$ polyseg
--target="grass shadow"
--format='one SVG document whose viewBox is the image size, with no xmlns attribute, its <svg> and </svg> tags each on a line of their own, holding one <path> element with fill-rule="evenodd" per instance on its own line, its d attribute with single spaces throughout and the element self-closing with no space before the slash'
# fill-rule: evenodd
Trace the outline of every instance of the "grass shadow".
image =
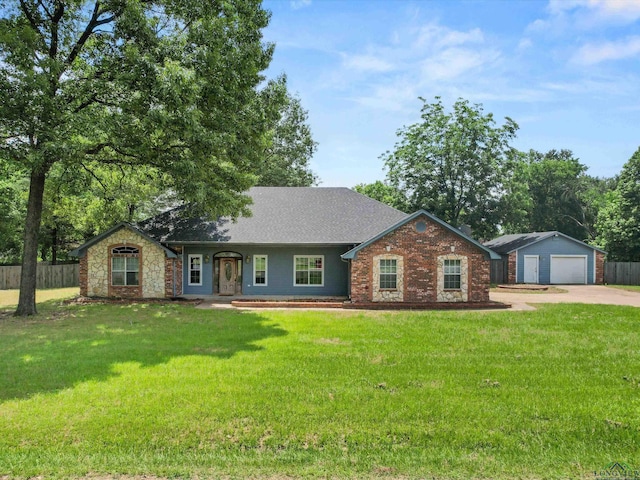
<svg viewBox="0 0 640 480">
<path fill-rule="evenodd" d="M 232 310 L 216 311 L 196 309 L 192 306 L 155 304 L 60 306 L 51 302 L 38 306 L 41 312 L 38 316 L 26 319 L 11 317 L 7 311 L 0 311 L 0 401 L 25 398 L 41 393 L 55 392 L 89 380 L 104 380 L 119 375 L 113 366 L 121 363 L 134 362 L 145 368 L 167 362 L 174 357 L 196 355 L 227 359 L 238 353 L 263 350 L 255 343 L 266 338 L 287 335 L 286 331 L 276 325 L 267 322 L 257 313 Z"/>
</svg>

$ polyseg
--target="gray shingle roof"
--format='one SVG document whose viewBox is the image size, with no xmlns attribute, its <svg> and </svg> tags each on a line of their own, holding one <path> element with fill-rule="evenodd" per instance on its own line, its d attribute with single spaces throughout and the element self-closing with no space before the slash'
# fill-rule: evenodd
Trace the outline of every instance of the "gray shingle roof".
<svg viewBox="0 0 640 480">
<path fill-rule="evenodd" d="M 248 193 L 253 200 L 252 217 L 240 217 L 235 224 L 225 217 L 215 221 L 190 217 L 188 207 L 179 207 L 140 223 L 138 227 L 156 240 L 167 243 L 186 243 L 190 242 L 248 244 L 357 244 L 365 241 L 392 225 L 407 217 L 407 214 L 346 188 L 296 187 L 254 187 Z"/>
<path fill-rule="evenodd" d="M 545 239 L 552 236 L 561 236 L 575 242 L 605 253 L 605 252 L 597 247 L 592 246 L 558 231 L 548 231 L 546 232 L 539 232 L 527 233 L 504 235 L 490 241 L 484 243 L 485 246 L 502 255 L 507 254 L 521 248 Z"/>
<path fill-rule="evenodd" d="M 97 243 L 108 237 L 122 228 L 126 228 L 140 235 L 153 243 L 157 243 L 160 248 L 164 249 L 169 258 L 176 258 L 177 256 L 173 251 L 158 243 L 156 239 L 151 237 L 145 232 L 126 222 L 121 222 L 110 229 L 94 237 L 84 244 L 77 248 L 69 252 L 69 256 L 80 257 L 84 256 L 87 249 Z"/>
<path fill-rule="evenodd" d="M 514 234 L 504 235 L 484 243 L 485 246 L 500 254 L 506 254 L 510 252 L 546 237 L 554 232 L 535 232 L 531 233 Z"/>
</svg>

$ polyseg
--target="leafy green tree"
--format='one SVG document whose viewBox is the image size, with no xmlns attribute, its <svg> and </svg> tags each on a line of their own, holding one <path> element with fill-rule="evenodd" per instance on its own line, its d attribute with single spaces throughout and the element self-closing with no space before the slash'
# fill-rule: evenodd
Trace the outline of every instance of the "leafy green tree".
<svg viewBox="0 0 640 480">
<path fill-rule="evenodd" d="M 452 113 L 446 112 L 440 98 L 436 96 L 436 101 L 430 104 L 422 97 L 421 122 L 400 129 L 397 133 L 400 140 L 396 143 L 394 151 L 385 153 L 382 157 L 386 165 L 388 183 L 403 194 L 411 211 L 423 208 L 455 226 L 469 224 L 477 237 L 489 238 L 494 235 L 501 220 L 500 204 L 506 165 L 513 149 L 510 145 L 519 126 L 508 117 L 503 126 L 497 126 L 492 114 L 485 114 L 480 104 L 471 105 L 468 101 L 460 99 L 454 104 Z"/>
<path fill-rule="evenodd" d="M 308 112 L 303 108 L 300 98 L 289 93 L 286 88 L 286 80 L 283 76 L 278 82 L 274 82 L 264 91 L 264 98 L 275 105 L 279 112 L 278 117 L 268 133 L 262 161 L 259 165 L 257 185 L 264 186 L 310 186 L 318 184 L 318 179 L 310 167 L 310 162 L 317 148 L 317 142 L 314 141 L 308 119 Z"/>
<path fill-rule="evenodd" d="M 165 185 L 171 180 L 155 168 L 144 166 L 133 167 L 125 165 L 112 166 L 94 162 L 84 162 L 81 170 L 64 169 L 61 165 L 54 165 L 49 174 L 44 196 L 42 224 L 40 234 L 40 258 L 55 263 L 59 257 L 66 258 L 66 252 L 78 244 L 122 221 L 133 222 L 152 216 L 176 202 L 174 197 L 165 192 Z"/>
<path fill-rule="evenodd" d="M 25 212 L 24 207 L 26 195 L 28 188 L 28 182 L 23 173 L 0 161 L 0 263 L 16 263 L 20 259 L 22 248 L 22 231 Z"/>
<path fill-rule="evenodd" d="M 17 315 L 35 314 L 35 281 L 38 241 L 47 176 L 56 163 L 79 172 L 82 162 L 96 162 L 108 165 L 151 166 L 168 175 L 173 190 L 197 209 L 214 215 L 247 213 L 248 197 L 242 193 L 253 183 L 255 166 L 260 161 L 266 132 L 278 111 L 267 111 L 257 87 L 265 80 L 262 73 L 269 65 L 274 47 L 263 42 L 261 30 L 268 25 L 269 14 L 261 8 L 259 0 L 202 1 L 188 0 L 103 0 L 70 2 L 62 0 L 9 0 L 2 3 L 0 29 L 0 156 L 27 172 L 30 184 L 24 232 L 22 281 Z"/>
<path fill-rule="evenodd" d="M 601 212 L 597 223 L 598 237 L 598 242 L 607 252 L 607 257 L 614 261 L 629 261 L 636 262 L 640 261 L 640 147 L 625 164 L 620 175 L 616 189 L 609 193 L 606 204 Z"/>
<path fill-rule="evenodd" d="M 507 185 L 507 193 L 503 199 L 506 216 L 503 227 L 506 233 L 512 233 L 557 230 L 578 239 L 588 241 L 595 238 L 595 222 L 606 192 L 610 188 L 611 180 L 592 177 L 586 174 L 587 167 L 574 157 L 570 150 L 552 150 L 543 154 L 531 149 L 527 154 L 523 154 L 515 164 Z"/>
<path fill-rule="evenodd" d="M 357 192 L 367 196 L 399 210 L 409 213 L 406 198 L 394 187 L 380 180 L 370 184 L 358 184 L 353 189 Z"/>
</svg>

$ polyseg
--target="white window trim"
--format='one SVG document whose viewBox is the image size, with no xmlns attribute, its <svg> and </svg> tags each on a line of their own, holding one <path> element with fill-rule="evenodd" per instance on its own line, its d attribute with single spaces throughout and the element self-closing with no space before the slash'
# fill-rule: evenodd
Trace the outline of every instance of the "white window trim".
<svg viewBox="0 0 640 480">
<path fill-rule="evenodd" d="M 452 276 L 457 276 L 459 280 L 460 287 L 456 288 L 449 288 L 443 287 L 444 291 L 462 291 L 462 260 L 458 258 L 445 258 L 443 261 L 443 285 L 447 275 Z M 446 263 L 451 261 L 455 262 L 459 262 L 459 268 L 460 272 L 456 274 L 446 273 Z"/>
<path fill-rule="evenodd" d="M 264 287 L 268 286 L 268 255 L 259 254 L 255 255 L 254 253 L 253 258 L 253 285 L 257 287 Z M 258 259 L 259 258 L 264 258 L 265 262 L 265 283 L 261 284 L 259 284 L 255 282 L 256 278 L 256 259 Z"/>
<path fill-rule="evenodd" d="M 188 276 L 187 278 L 189 286 L 203 286 L 203 254 L 189 254 L 188 257 L 187 272 Z M 200 262 L 200 283 L 191 283 L 191 258 L 199 258 Z"/>
<path fill-rule="evenodd" d="M 293 287 L 324 287 L 325 273 L 325 259 L 324 255 L 294 255 L 293 260 Z M 322 280 L 321 284 L 296 284 L 296 262 L 298 258 L 321 258 L 322 262 L 322 269 L 318 270 L 314 269 L 315 270 L 307 270 L 310 271 L 320 271 L 322 274 Z"/>
<path fill-rule="evenodd" d="M 381 291 L 389 291 L 393 292 L 398 290 L 398 260 L 395 258 L 380 258 L 378 261 L 379 274 L 378 283 L 378 289 Z M 393 275 L 395 278 L 395 287 L 391 288 L 381 286 L 382 275 Z M 395 273 L 382 273 L 382 261 L 391 261 L 395 262 Z"/>
<path fill-rule="evenodd" d="M 118 287 L 140 287 L 141 284 L 140 279 L 142 269 L 141 254 L 141 248 L 137 246 L 127 246 L 126 244 L 111 248 L 111 263 L 110 280 L 111 286 Z M 127 283 L 127 273 L 132 273 L 137 271 L 138 275 L 138 284 L 131 284 Z M 124 258 L 124 269 L 122 270 L 113 269 L 113 260 L 116 258 Z M 129 258 L 138 258 L 138 270 L 134 271 L 127 268 Z M 123 277 L 124 283 L 120 285 L 113 284 L 113 273 L 124 273 Z M 135 253 L 128 251 L 123 253 L 114 251 L 123 248 L 136 249 Z"/>
</svg>

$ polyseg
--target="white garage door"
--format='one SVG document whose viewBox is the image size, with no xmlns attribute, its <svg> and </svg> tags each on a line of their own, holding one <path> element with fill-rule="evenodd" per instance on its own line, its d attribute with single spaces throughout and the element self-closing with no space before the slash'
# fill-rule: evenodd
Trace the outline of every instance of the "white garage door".
<svg viewBox="0 0 640 480">
<path fill-rule="evenodd" d="M 550 283 L 555 284 L 587 284 L 587 256 L 556 256 L 552 255 L 550 261 L 551 265 L 550 278 Z"/>
</svg>

